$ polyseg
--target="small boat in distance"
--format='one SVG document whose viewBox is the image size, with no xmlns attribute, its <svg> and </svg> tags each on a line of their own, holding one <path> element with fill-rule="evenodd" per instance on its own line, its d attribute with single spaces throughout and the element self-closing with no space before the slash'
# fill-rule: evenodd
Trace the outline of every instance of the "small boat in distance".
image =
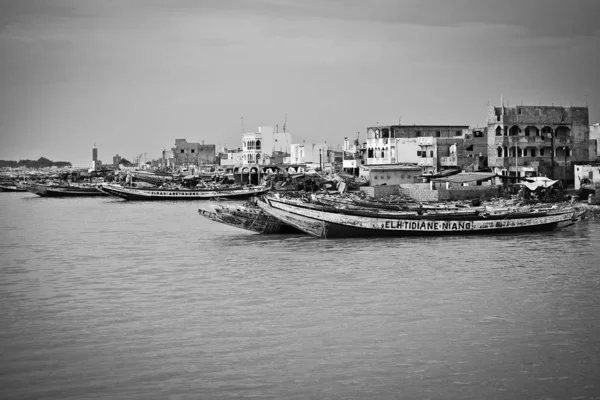
<svg viewBox="0 0 600 400">
<path fill-rule="evenodd" d="M 302 202 L 302 201 L 263 196 L 257 203 L 264 212 L 311 235 L 321 238 L 413 236 L 418 235 L 452 235 L 510 233 L 553 230 L 579 222 L 585 216 L 585 211 L 572 207 L 548 209 L 488 211 L 484 208 L 457 210 L 447 210 L 423 209 L 404 211 L 398 211 L 367 209 L 347 209 Z"/>
<path fill-rule="evenodd" d="M 249 203 L 241 204 L 226 204 L 220 203 L 218 204 L 212 204 L 208 207 L 204 208 L 199 208 L 198 213 L 209 220 L 260 234 L 303 234 L 304 232 L 273 217 L 265 213 L 258 207 L 254 204 Z"/>
<path fill-rule="evenodd" d="M 106 194 L 98 190 L 96 186 L 90 185 L 56 185 L 34 184 L 30 183 L 25 185 L 26 190 L 39 196 L 44 197 L 91 197 L 106 196 Z"/>
<path fill-rule="evenodd" d="M 262 186 L 210 188 L 186 189 L 172 188 L 138 187 L 120 186 L 122 185 L 104 183 L 98 186 L 99 190 L 107 194 L 127 200 L 144 201 L 177 201 L 206 200 L 220 198 L 230 199 L 237 198 L 246 198 L 267 193 L 271 187 Z"/>
<path fill-rule="evenodd" d="M 1 182 L 0 185 L 0 192 L 24 192 L 28 190 L 25 187 L 18 183 L 14 182 Z"/>
</svg>

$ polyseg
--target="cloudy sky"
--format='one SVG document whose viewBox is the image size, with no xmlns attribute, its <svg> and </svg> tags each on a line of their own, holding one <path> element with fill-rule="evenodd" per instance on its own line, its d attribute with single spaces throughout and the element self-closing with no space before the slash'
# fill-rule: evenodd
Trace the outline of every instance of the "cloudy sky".
<svg viewBox="0 0 600 400">
<path fill-rule="evenodd" d="M 116 153 L 131 159 L 144 152 L 149 160 L 174 145 L 176 137 L 235 147 L 241 146 L 242 118 L 245 131 L 254 131 L 262 124 L 282 127 L 287 113 L 287 128 L 294 142 L 324 140 L 336 146 L 347 136 L 364 138 L 366 127 L 380 123 L 485 125 L 487 104 L 499 105 L 501 94 L 510 104 L 585 105 L 587 99 L 590 109 L 590 123 L 600 122 L 600 23 L 600 0 L 143 0 L 0 0 L 0 159 L 47 158 L 89 166 L 93 143 L 97 143 L 101 160 L 108 163 Z"/>
</svg>

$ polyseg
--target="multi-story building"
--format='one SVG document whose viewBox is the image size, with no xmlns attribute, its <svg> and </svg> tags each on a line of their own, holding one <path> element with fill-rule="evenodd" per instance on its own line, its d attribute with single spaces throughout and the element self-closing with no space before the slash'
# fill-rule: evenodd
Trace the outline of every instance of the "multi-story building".
<svg viewBox="0 0 600 400">
<path fill-rule="evenodd" d="M 587 163 L 590 159 L 590 143 L 588 107 L 522 106 L 502 107 L 490 106 L 488 110 L 488 164 L 492 171 L 500 175 L 515 176 L 546 176 L 567 181 L 573 181 L 573 164 L 582 162 Z"/>
<path fill-rule="evenodd" d="M 271 158 L 275 152 L 288 154 L 290 152 L 291 138 L 291 133 L 287 132 L 275 132 L 272 127 L 258 127 L 258 132 L 243 133 L 243 164 L 269 164 Z"/>
<path fill-rule="evenodd" d="M 366 165 L 409 163 L 415 163 L 421 167 L 424 174 L 437 173 L 439 157 L 451 157 L 450 148 L 454 142 L 459 142 L 463 140 L 469 127 L 465 125 L 393 125 L 389 126 L 367 127 L 366 158 Z"/>
<path fill-rule="evenodd" d="M 194 165 L 198 166 L 206 164 L 213 164 L 217 163 L 216 154 L 216 145 L 212 144 L 196 143 L 188 143 L 186 139 L 176 139 L 175 146 L 171 150 L 173 153 L 173 157 L 176 165 Z"/>
</svg>

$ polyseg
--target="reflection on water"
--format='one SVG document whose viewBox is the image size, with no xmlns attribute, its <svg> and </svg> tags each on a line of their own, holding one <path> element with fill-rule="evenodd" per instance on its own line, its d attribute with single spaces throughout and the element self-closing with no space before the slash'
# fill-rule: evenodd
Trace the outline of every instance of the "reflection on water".
<svg viewBox="0 0 600 400">
<path fill-rule="evenodd" d="M 5 193 L 0 196 L 0 286 L 2 359 L 0 377 L 3 399 L 166 398 L 344 398 L 466 398 L 471 399 L 594 398 L 600 396 L 600 370 L 599 283 L 600 225 L 587 222 L 556 232 L 499 236 L 319 240 L 303 235 L 260 236 L 205 220 L 196 213 L 202 202 L 138 203 L 108 198 L 88 199 L 45 199 L 22 193 Z"/>
</svg>

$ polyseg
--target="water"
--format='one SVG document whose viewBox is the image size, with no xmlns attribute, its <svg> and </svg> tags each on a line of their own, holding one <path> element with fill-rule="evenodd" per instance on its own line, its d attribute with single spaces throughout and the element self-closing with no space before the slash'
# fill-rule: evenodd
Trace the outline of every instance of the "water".
<svg viewBox="0 0 600 400">
<path fill-rule="evenodd" d="M 205 220 L 196 213 L 200 202 L 128 202 L 110 198 L 47 199 L 26 193 L 0 194 L 0 399 L 443 399 L 600 399 L 600 223 L 586 222 L 555 232 L 504 236 L 323 240 L 302 236 L 260 236 Z"/>
</svg>

